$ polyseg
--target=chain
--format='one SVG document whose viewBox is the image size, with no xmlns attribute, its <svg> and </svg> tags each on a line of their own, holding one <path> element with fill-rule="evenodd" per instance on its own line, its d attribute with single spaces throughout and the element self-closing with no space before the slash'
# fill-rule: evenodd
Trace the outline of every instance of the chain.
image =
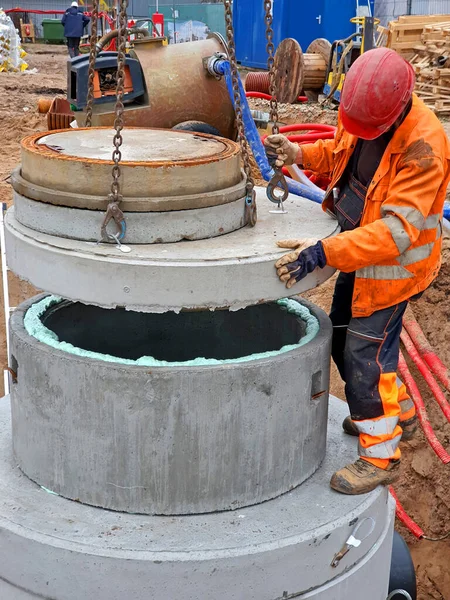
<svg viewBox="0 0 450 600">
<path fill-rule="evenodd" d="M 273 41 L 273 27 L 272 0 L 264 0 L 264 5 L 266 29 L 266 38 L 267 42 L 266 49 L 268 57 L 269 84 L 270 102 L 270 119 L 272 122 L 272 135 L 279 134 L 278 117 L 278 105 L 276 85 L 275 52 L 275 47 Z M 267 187 L 267 196 L 271 202 L 278 204 L 281 213 L 285 213 L 283 206 L 283 202 L 287 200 L 289 192 L 287 183 L 281 169 L 273 166 L 274 173 Z M 281 191 L 281 195 L 274 193 L 277 189 Z"/>
<path fill-rule="evenodd" d="M 114 163 L 112 171 L 113 183 L 112 181 L 110 199 L 116 203 L 120 203 L 122 199 L 120 192 L 119 180 L 121 175 L 120 164 L 122 156 L 120 148 L 123 142 L 122 134 L 123 126 L 123 118 L 124 106 L 123 102 L 126 53 L 127 27 L 127 14 L 128 0 L 120 0 L 119 28 L 118 33 L 118 62 L 116 92 L 115 117 L 114 125 L 115 133 L 113 141 L 114 149 L 112 156 Z"/>
<path fill-rule="evenodd" d="M 255 184 L 251 172 L 250 148 L 245 135 L 240 90 L 240 78 L 237 66 L 234 36 L 232 5 L 232 0 L 223 0 L 225 12 L 226 34 L 227 38 L 229 61 L 230 62 L 236 122 L 246 178 L 246 221 L 253 227 L 256 223 L 256 210 L 255 193 L 254 188 Z"/>
<path fill-rule="evenodd" d="M 278 119 L 278 103 L 275 82 L 275 60 L 274 56 L 275 48 L 273 41 L 273 30 L 272 26 L 273 22 L 272 7 L 272 0 L 264 0 L 265 19 L 266 27 L 266 39 L 267 41 L 266 50 L 268 57 L 267 66 L 268 64 L 269 78 L 269 92 L 271 96 L 270 105 L 270 118 L 273 124 L 272 129 L 272 134 L 279 134 Z"/>
<path fill-rule="evenodd" d="M 97 52 L 96 48 L 97 40 L 98 12 L 99 4 L 99 0 L 93 0 L 93 4 L 91 16 L 90 52 L 89 57 L 88 84 L 88 89 L 86 113 L 85 127 L 92 127 L 92 118 L 94 98 L 94 88 L 95 64 Z"/>
<path fill-rule="evenodd" d="M 114 149 L 112 155 L 113 162 L 111 192 L 109 195 L 109 202 L 101 230 L 102 237 L 111 242 L 116 242 L 119 248 L 121 240 L 125 237 L 126 231 L 126 223 L 124 215 L 119 206 L 123 198 L 120 192 L 120 186 L 119 182 L 121 174 L 120 163 L 122 157 L 121 148 L 123 142 L 122 131 L 124 126 L 123 122 L 124 102 L 123 104 L 126 57 L 127 25 L 127 14 L 128 0 L 119 0 L 120 4 L 119 21 L 117 45 L 118 49 L 117 58 L 118 62 L 117 71 L 115 115 L 114 127 L 115 133 L 113 140 Z M 118 231 L 115 235 L 107 231 L 107 225 L 113 219 Z"/>
</svg>

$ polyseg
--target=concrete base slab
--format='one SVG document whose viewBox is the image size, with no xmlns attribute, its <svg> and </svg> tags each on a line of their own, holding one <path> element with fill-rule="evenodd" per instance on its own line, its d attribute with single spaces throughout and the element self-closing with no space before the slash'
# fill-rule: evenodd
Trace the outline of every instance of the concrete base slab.
<svg viewBox="0 0 450 600">
<path fill-rule="evenodd" d="M 290 239 L 323 239 L 339 232 L 338 222 L 323 212 L 320 206 L 304 199 L 291 195 L 286 203 L 288 214 L 271 214 L 274 207 L 267 199 L 265 188 L 257 188 L 257 196 L 259 217 L 255 228 L 246 227 L 230 234 L 212 239 L 168 244 L 132 245 L 130 253 L 125 254 L 113 245 L 76 241 L 37 232 L 20 224 L 16 219 L 13 207 L 7 212 L 5 229 L 8 266 L 19 276 L 29 281 L 36 287 L 65 298 L 110 308 L 124 306 L 132 310 L 152 312 L 178 311 L 193 308 L 214 309 L 228 307 L 233 310 L 301 293 L 326 281 L 334 272 L 333 268 L 317 269 L 288 291 L 275 275 L 274 262 L 288 251 L 276 247 L 276 241 Z"/>
<path fill-rule="evenodd" d="M 4 399 L 0 405 L 0 593 L 2 600 L 26 600 L 40 598 L 55 600 L 75 600 L 95 598 L 99 600 L 205 600 L 279 600 L 297 597 L 320 600 L 384 600 L 387 595 L 392 538 L 394 507 L 386 489 L 380 488 L 368 495 L 356 497 L 338 495 L 329 488 L 329 479 L 333 471 L 355 458 L 356 448 L 355 441 L 344 436 L 340 423 L 347 413 L 346 405 L 336 400 L 331 403 L 330 431 L 327 458 L 320 470 L 298 489 L 276 500 L 238 511 L 186 517 L 147 517 L 105 511 L 66 500 L 42 490 L 22 474 L 12 458 L 8 401 Z M 358 548 L 352 548 L 335 569 L 330 566 L 333 558 L 360 522 L 357 538 L 364 540 Z"/>
</svg>

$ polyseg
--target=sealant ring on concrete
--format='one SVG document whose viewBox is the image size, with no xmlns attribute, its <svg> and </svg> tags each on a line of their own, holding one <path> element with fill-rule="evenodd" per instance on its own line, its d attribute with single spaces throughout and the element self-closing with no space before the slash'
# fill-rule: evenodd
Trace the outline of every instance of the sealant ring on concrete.
<svg viewBox="0 0 450 600">
<path fill-rule="evenodd" d="M 193 132 L 142 128 L 127 128 L 122 133 L 123 137 L 120 184 L 124 198 L 145 198 L 151 196 L 158 198 L 197 195 L 227 189 L 242 182 L 239 144 L 227 139 Z M 112 161 L 110 157 L 114 132 L 111 128 L 83 128 L 34 134 L 22 140 L 22 177 L 29 183 L 59 191 L 81 195 L 107 197 L 110 192 Z M 193 208 L 189 204 L 183 208 Z"/>
<path fill-rule="evenodd" d="M 126 243 L 137 244 L 172 243 L 184 240 L 200 240 L 224 235 L 242 228 L 245 224 L 245 196 L 233 202 L 221 205 L 199 209 L 164 212 L 124 212 L 127 225 Z M 59 237 L 91 242 L 101 241 L 100 231 L 104 218 L 104 212 L 48 204 L 29 199 L 14 192 L 15 213 L 18 221 L 23 225 L 40 232 Z"/>
</svg>

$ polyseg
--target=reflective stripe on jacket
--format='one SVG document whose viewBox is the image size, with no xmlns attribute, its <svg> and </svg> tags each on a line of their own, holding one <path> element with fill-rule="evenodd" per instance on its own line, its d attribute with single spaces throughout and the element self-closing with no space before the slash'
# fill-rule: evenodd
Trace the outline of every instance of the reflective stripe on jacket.
<svg viewBox="0 0 450 600">
<path fill-rule="evenodd" d="M 443 206 L 450 177 L 450 145 L 441 123 L 431 110 L 414 95 L 411 111 L 395 133 L 368 188 L 360 227 L 352 231 L 348 231 L 322 241 L 329 266 L 344 272 L 356 272 L 352 311 L 355 317 L 369 316 L 374 312 L 397 304 L 425 290 L 437 276 L 441 265 L 442 225 Z M 332 181 L 323 204 L 324 211 L 333 212 L 332 189 L 339 183 L 356 145 L 357 138 L 347 133 L 340 124 L 335 139 L 302 146 L 304 167 L 320 175 L 329 175 Z"/>
</svg>

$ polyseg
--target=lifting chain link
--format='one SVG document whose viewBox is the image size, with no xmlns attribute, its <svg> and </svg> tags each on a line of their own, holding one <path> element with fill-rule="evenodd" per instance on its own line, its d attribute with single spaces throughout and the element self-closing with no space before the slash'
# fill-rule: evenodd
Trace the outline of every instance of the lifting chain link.
<svg viewBox="0 0 450 600">
<path fill-rule="evenodd" d="M 123 198 L 120 192 L 120 186 L 119 182 L 121 174 L 120 163 L 122 157 L 121 148 L 123 141 L 122 137 L 124 104 L 123 103 L 126 56 L 127 26 L 127 14 L 128 0 L 119 0 L 120 4 L 118 36 L 118 60 L 116 93 L 115 116 L 114 124 L 115 134 L 113 139 L 114 149 L 112 156 L 113 162 L 111 192 L 109 195 L 109 202 L 102 228 L 102 236 L 105 240 L 118 243 L 125 237 L 126 229 L 125 217 L 119 206 Z M 106 228 L 110 220 L 114 220 L 118 231 L 116 235 L 109 233 Z"/>
<path fill-rule="evenodd" d="M 272 123 L 272 134 L 279 134 L 278 119 L 278 103 L 275 85 L 275 57 L 274 59 L 275 47 L 273 41 L 273 30 L 272 26 L 273 22 L 272 7 L 272 0 L 264 0 L 265 21 L 266 27 L 266 38 L 267 65 L 269 73 L 269 92 L 271 96 L 270 105 L 270 119 Z"/>
<path fill-rule="evenodd" d="M 269 74 L 269 92 L 271 96 L 270 105 L 270 119 L 272 122 L 272 135 L 279 134 L 278 119 L 278 105 L 276 83 L 275 54 L 275 47 L 273 41 L 273 19 L 272 0 L 264 0 L 264 7 L 266 30 L 266 39 L 267 43 L 266 48 L 268 59 L 267 63 Z M 281 170 L 273 165 L 274 175 L 267 186 L 267 194 L 270 201 L 279 205 L 283 213 L 283 202 L 287 200 L 289 192 L 286 180 Z M 275 190 L 281 187 L 282 195 L 276 195 Z"/>
<path fill-rule="evenodd" d="M 250 150 L 248 142 L 246 138 L 244 128 L 241 102 L 239 74 L 237 66 L 234 36 L 232 5 L 232 0 L 223 0 L 225 12 L 226 32 L 228 48 L 228 53 L 231 70 L 232 82 L 238 137 L 240 143 L 246 179 L 245 222 L 253 227 L 257 221 L 256 198 L 254 187 L 254 181 L 251 173 Z"/>
<path fill-rule="evenodd" d="M 93 6 L 91 16 L 90 54 L 89 55 L 88 84 L 88 88 L 85 127 L 92 127 L 92 118 L 94 98 L 94 88 L 95 66 L 97 51 L 96 47 L 97 41 L 98 14 L 99 4 L 99 0 L 93 0 Z"/>
</svg>

